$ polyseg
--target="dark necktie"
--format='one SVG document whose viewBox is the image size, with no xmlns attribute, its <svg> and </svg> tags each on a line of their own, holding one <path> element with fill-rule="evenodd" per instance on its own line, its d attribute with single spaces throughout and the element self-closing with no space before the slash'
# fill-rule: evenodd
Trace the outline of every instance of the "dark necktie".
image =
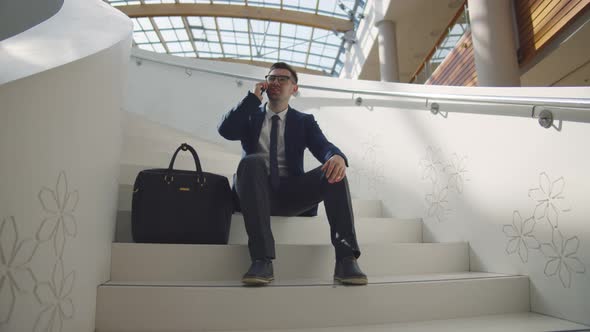
<svg viewBox="0 0 590 332">
<path fill-rule="evenodd" d="M 277 190 L 279 186 L 279 174 L 278 165 L 277 146 L 278 138 L 277 136 L 278 122 L 280 119 L 278 115 L 273 115 L 271 119 L 272 119 L 272 124 L 270 134 L 270 148 L 269 155 L 270 177 L 271 187 L 275 190 Z"/>
</svg>

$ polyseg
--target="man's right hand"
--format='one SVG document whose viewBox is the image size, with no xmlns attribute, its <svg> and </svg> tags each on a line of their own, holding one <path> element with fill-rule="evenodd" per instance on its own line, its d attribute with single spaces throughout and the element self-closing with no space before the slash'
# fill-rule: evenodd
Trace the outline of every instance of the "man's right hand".
<svg viewBox="0 0 590 332">
<path fill-rule="evenodd" d="M 259 98 L 262 103 L 263 99 L 263 90 L 265 90 L 265 92 L 268 88 L 268 83 L 266 82 L 260 82 L 255 85 L 254 94 Z"/>
</svg>

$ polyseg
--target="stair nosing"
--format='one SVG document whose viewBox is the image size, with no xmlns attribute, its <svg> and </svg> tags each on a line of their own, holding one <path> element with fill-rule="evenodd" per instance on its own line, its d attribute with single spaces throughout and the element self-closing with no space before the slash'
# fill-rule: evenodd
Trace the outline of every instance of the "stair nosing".
<svg viewBox="0 0 590 332">
<path fill-rule="evenodd" d="M 167 288 L 237 288 L 252 289 L 252 287 L 246 287 L 238 280 L 214 281 L 201 281 L 197 284 L 190 284 L 189 281 L 175 281 L 168 284 L 159 284 L 165 281 L 155 281 L 151 282 L 145 281 L 130 281 L 126 282 L 109 280 L 98 287 L 129 287 L 138 288 L 142 287 Z M 408 284 L 441 283 L 464 281 L 489 280 L 529 278 L 525 275 L 513 275 L 507 274 L 489 273 L 489 276 L 468 276 L 453 278 L 448 278 L 417 280 L 381 281 L 370 282 L 371 276 L 369 275 L 369 282 L 367 286 L 385 285 Z M 282 281 L 286 284 L 276 284 L 270 283 L 263 288 L 279 288 L 302 287 L 358 287 L 344 285 L 326 280 L 314 280 L 319 284 L 294 284 L 295 280 L 290 279 Z M 206 285 L 207 282 L 213 282 L 222 283 L 220 282 L 235 283 L 226 285 L 216 284 Z M 464 274 L 469 274 L 467 270 Z M 426 277 L 428 274 L 424 274 Z M 437 274 L 431 274 L 434 276 Z"/>
<path fill-rule="evenodd" d="M 147 243 L 125 242 L 112 242 L 112 244 L 120 247 L 125 246 L 166 246 L 171 247 L 173 246 L 211 248 L 238 247 L 247 247 L 247 244 L 239 244 L 235 243 L 219 245 L 211 244 L 184 244 L 162 243 Z M 377 242 L 371 243 L 367 243 L 361 246 L 361 248 L 367 246 L 433 246 L 468 245 L 470 242 L 462 241 L 457 241 L 455 242 L 399 242 L 383 243 Z M 321 243 L 319 244 L 316 243 L 312 244 L 275 244 L 275 247 L 333 247 L 333 245 L 328 243 Z"/>
</svg>

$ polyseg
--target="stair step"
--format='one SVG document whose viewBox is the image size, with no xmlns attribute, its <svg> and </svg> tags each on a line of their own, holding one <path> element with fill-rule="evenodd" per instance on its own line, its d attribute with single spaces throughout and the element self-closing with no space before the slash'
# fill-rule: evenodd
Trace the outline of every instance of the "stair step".
<svg viewBox="0 0 590 332">
<path fill-rule="evenodd" d="M 439 320 L 433 320 L 416 322 L 375 325 L 353 326 L 342 326 L 327 328 L 295 329 L 265 330 L 260 332 L 374 332 L 466 332 L 478 331 L 493 332 L 528 332 L 551 331 L 590 331 L 590 327 L 564 320 L 532 312 L 524 312 L 522 313 L 517 313 L 497 315 L 486 315 L 473 317 Z M 222 332 L 238 332 L 238 330 L 231 331 L 219 331 Z M 239 330 L 241 332 L 245 330 Z"/>
<path fill-rule="evenodd" d="M 250 261 L 247 245 L 190 245 L 113 243 L 111 251 L 111 281 L 220 281 L 238 279 L 249 268 Z M 421 243 L 419 244 L 372 244 L 361 247 L 362 254 L 359 260 L 359 264 L 365 273 L 372 278 L 411 274 L 464 272 L 469 270 L 469 247 L 467 243 Z M 329 245 L 276 245 L 276 260 L 273 262 L 275 277 L 287 280 L 317 278 L 332 280 L 335 257 L 333 247 Z"/>
<path fill-rule="evenodd" d="M 356 287 L 329 284 L 309 285 L 277 284 L 273 286 L 260 288 L 204 285 L 200 286 L 183 283 L 156 285 L 107 283 L 98 287 L 97 302 L 96 330 L 100 332 L 115 331 L 177 331 L 249 329 L 254 330 L 268 329 L 311 328 L 350 325 L 361 325 L 457 318 L 491 314 L 503 314 L 529 311 L 529 277 L 465 272 L 451 277 L 444 275 L 432 275 L 427 278 L 411 277 Z"/>
<path fill-rule="evenodd" d="M 157 168 L 167 168 L 176 149 L 178 148 L 179 144 L 163 144 L 167 147 L 154 147 L 144 148 L 125 146 L 122 151 L 122 155 L 120 163 L 124 165 L 134 165 L 139 167 L 138 170 L 142 169 Z M 206 148 L 198 150 L 200 164 L 205 172 L 217 173 L 224 170 L 229 174 L 234 174 L 241 158 L 241 155 L 216 150 L 212 149 Z M 192 155 L 188 152 L 182 152 L 177 155 L 175 160 L 174 169 L 196 170 L 196 166 Z"/>
<path fill-rule="evenodd" d="M 352 199 L 354 215 L 357 217 L 363 217 L 378 218 L 383 217 L 383 212 L 381 200 L 374 200 Z M 133 185 L 129 184 L 119 184 L 118 203 L 118 211 L 131 211 Z M 318 205 L 318 216 L 324 216 L 326 215 L 323 201 Z"/>
<path fill-rule="evenodd" d="M 195 136 L 195 133 L 186 131 L 149 119 L 149 115 L 133 113 L 128 111 L 122 112 L 123 141 L 124 147 L 128 146 L 134 149 L 142 149 L 146 148 L 152 151 L 164 147 L 165 151 L 169 149 L 175 149 L 182 143 L 187 143 L 193 146 L 199 153 L 202 149 L 215 150 L 222 152 L 226 152 L 231 149 L 230 144 L 226 144 L 220 136 L 217 142 L 204 139 Z M 239 147 L 233 146 L 237 150 L 236 154 L 240 153 Z"/>
<path fill-rule="evenodd" d="M 418 219 L 410 219 L 406 220 L 393 218 L 355 218 L 355 226 L 358 244 L 381 243 L 417 243 L 422 242 L 422 221 Z M 271 227 L 275 241 L 275 243 L 286 244 L 331 244 L 329 223 L 326 216 L 317 216 L 315 217 L 271 217 Z M 232 224 L 230 230 L 230 238 L 229 243 L 234 244 L 248 244 L 248 239 L 242 214 L 234 214 L 232 217 Z"/>
<path fill-rule="evenodd" d="M 466 280 L 497 277 L 512 277 L 512 275 L 490 273 L 484 272 L 475 272 L 463 271 L 465 272 L 445 273 L 411 274 L 406 274 L 394 276 L 389 275 L 377 277 L 369 277 L 369 284 L 373 285 L 382 284 L 415 282 L 447 281 Z M 111 280 L 103 284 L 109 286 L 137 286 L 160 287 L 245 287 L 239 278 L 232 280 L 198 281 L 193 280 L 189 281 L 161 281 L 157 280 L 151 281 L 115 281 Z M 289 287 L 312 286 L 342 286 L 331 278 L 298 278 L 294 279 L 286 278 L 278 278 L 275 274 L 275 279 L 266 287 Z"/>
<path fill-rule="evenodd" d="M 434 280 L 438 281 L 451 280 L 464 280 L 513 276 L 499 273 L 475 272 L 463 271 L 465 272 L 447 273 L 405 274 L 396 276 L 369 277 L 369 284 L 373 285 L 412 282 L 429 282 Z M 176 281 L 136 281 L 132 280 L 126 281 L 107 281 L 102 285 L 111 286 L 135 286 L 158 287 L 246 287 L 239 278 L 238 279 L 226 280 L 201 281 L 197 280 L 186 281 L 182 280 Z M 275 274 L 275 279 L 265 287 L 290 287 L 313 286 L 342 286 L 331 278 L 306 278 L 292 279 L 278 278 Z"/>
<path fill-rule="evenodd" d="M 422 221 L 418 219 L 374 218 L 354 218 L 358 244 L 379 243 L 422 243 Z M 287 217 L 271 216 L 271 227 L 276 244 L 331 244 L 329 225 L 326 216 L 306 217 Z M 131 211 L 119 211 L 117 215 L 117 221 L 115 242 L 133 242 L 131 232 Z M 229 239 L 229 244 L 246 244 L 248 240 L 242 215 L 238 213 L 232 215 Z"/>
<path fill-rule="evenodd" d="M 231 185 L 233 177 L 239 163 L 239 157 L 232 156 L 228 157 L 216 154 L 209 154 L 207 158 L 200 158 L 200 163 L 203 171 L 222 175 L 228 178 Z M 172 152 L 154 152 L 147 155 L 147 153 L 135 156 L 131 155 L 121 160 L 121 164 L 128 165 L 133 165 L 136 170 L 136 174 L 141 170 L 155 168 L 168 168 L 172 156 Z M 183 154 L 176 157 L 174 165 L 174 169 L 179 170 L 185 170 L 196 171 L 196 165 L 192 156 Z M 132 184 L 133 182 L 128 183 Z"/>
<path fill-rule="evenodd" d="M 220 144 L 203 140 L 186 135 L 173 135 L 172 137 L 154 136 L 156 137 L 146 136 L 151 133 L 134 133 L 132 134 L 125 132 L 122 148 L 122 158 L 127 158 L 130 154 L 137 155 L 148 155 L 154 152 L 165 152 L 169 154 L 168 160 L 177 148 L 184 142 L 194 147 L 200 158 L 208 156 L 211 152 L 213 154 L 217 153 L 225 155 L 231 155 L 240 157 L 241 153 L 240 149 L 236 146 L 229 148 Z M 187 152 L 183 152 L 182 154 L 191 155 Z"/>
</svg>

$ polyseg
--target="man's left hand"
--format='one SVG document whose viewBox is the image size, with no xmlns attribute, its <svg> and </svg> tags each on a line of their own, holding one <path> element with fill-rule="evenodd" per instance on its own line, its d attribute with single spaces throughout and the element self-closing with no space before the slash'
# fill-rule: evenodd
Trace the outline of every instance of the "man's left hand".
<svg viewBox="0 0 590 332">
<path fill-rule="evenodd" d="M 335 183 L 340 181 L 344 178 L 346 169 L 346 164 L 343 158 L 338 155 L 334 155 L 322 166 L 322 170 L 327 178 L 329 183 Z"/>
</svg>

